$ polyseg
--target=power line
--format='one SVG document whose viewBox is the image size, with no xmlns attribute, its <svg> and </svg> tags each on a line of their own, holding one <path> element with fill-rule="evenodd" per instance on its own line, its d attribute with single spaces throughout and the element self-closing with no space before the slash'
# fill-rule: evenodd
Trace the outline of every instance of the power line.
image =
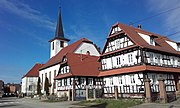
<svg viewBox="0 0 180 108">
<path fill-rule="evenodd" d="M 158 16 L 166 13 L 180 8 L 180 6 L 177 6 L 177 7 L 163 11 L 159 13 L 153 15 L 142 19 L 140 20 L 138 20 L 134 22 L 129 23 L 132 25 L 140 22 L 141 22 L 145 21 Z"/>
</svg>

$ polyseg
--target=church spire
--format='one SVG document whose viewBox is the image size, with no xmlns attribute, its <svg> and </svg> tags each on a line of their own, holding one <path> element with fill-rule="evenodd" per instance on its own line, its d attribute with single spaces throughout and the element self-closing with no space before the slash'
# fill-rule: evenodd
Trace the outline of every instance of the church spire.
<svg viewBox="0 0 180 108">
<path fill-rule="evenodd" d="M 61 9 L 59 5 L 58 19 L 56 28 L 55 37 L 56 38 L 64 38 L 64 35 L 62 22 L 61 13 Z"/>
</svg>

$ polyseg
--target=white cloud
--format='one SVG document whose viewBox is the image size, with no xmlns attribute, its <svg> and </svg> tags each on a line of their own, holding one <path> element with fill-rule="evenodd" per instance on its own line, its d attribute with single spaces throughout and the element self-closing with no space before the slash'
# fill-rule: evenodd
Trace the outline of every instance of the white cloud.
<svg viewBox="0 0 180 108">
<path fill-rule="evenodd" d="M 17 1 L 4 0 L 0 0 L 0 11 L 4 10 L 10 13 L 12 13 L 16 15 L 31 21 L 35 23 L 36 23 L 36 25 L 43 27 L 45 27 L 49 29 L 54 30 L 55 28 L 55 22 L 54 22 L 49 18 L 45 15 L 44 15 L 39 11 L 30 7 L 30 6 L 21 2 L 17 0 Z"/>
<path fill-rule="evenodd" d="M 163 12 L 169 10 L 169 9 L 174 9 L 174 10 L 169 11 L 163 14 L 161 14 L 161 16 L 163 18 L 162 21 L 163 21 L 163 26 L 166 31 L 166 33 L 165 34 L 167 35 L 178 31 L 180 31 L 180 18 L 179 17 L 180 17 L 180 1 L 179 0 L 149 0 L 149 2 L 148 2 L 148 6 L 147 6 L 150 12 L 159 13 L 159 12 Z M 177 34 L 177 35 L 180 35 L 180 34 Z M 177 9 L 176 7 L 178 7 Z M 176 9 L 174 9 L 175 7 Z M 180 40 L 180 37 L 179 40 Z M 173 37 L 173 36 L 172 37 Z M 177 39 L 177 38 L 176 38 Z M 177 40 L 176 41 L 177 41 Z"/>
</svg>

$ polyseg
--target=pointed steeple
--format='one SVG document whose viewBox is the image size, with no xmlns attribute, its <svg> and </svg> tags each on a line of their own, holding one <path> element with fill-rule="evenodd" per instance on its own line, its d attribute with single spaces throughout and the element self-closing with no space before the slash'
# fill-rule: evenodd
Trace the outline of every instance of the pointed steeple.
<svg viewBox="0 0 180 108">
<path fill-rule="evenodd" d="M 61 9 L 59 5 L 58 16 L 57 25 L 56 26 L 55 37 L 48 42 L 51 42 L 56 39 L 65 40 L 66 41 L 70 41 L 70 40 L 64 37 L 64 34 L 62 21 L 61 14 Z"/>
<path fill-rule="evenodd" d="M 61 12 L 61 8 L 59 6 L 58 19 L 56 28 L 55 37 L 56 38 L 64 38 L 63 26 L 62 23 Z"/>
</svg>

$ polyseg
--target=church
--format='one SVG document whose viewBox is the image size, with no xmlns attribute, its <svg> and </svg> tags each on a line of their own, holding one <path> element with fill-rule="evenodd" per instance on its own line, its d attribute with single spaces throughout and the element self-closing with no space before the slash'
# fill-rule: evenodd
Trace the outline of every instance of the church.
<svg viewBox="0 0 180 108">
<path fill-rule="evenodd" d="M 65 38 L 64 34 L 63 29 L 61 14 L 61 10 L 59 9 L 58 15 L 58 19 L 54 38 L 49 41 L 50 43 L 50 58 L 39 70 L 39 76 L 41 80 L 41 83 L 42 93 L 45 93 L 44 88 L 44 84 L 46 76 L 47 77 L 49 81 L 49 92 L 50 94 L 54 94 L 60 96 L 66 94 L 66 90 L 69 88 L 72 83 L 72 81 L 77 79 L 79 82 L 79 84 L 81 80 L 82 85 L 88 80 L 90 84 L 93 84 L 94 77 L 98 75 L 99 73 L 98 66 L 100 69 L 100 64 L 98 61 L 98 57 L 100 56 L 100 52 L 95 44 L 89 40 L 85 38 L 80 39 L 73 43 L 69 45 L 68 46 L 69 39 Z M 83 92 L 85 91 L 78 91 L 83 93 L 80 94 L 84 95 Z M 87 63 L 90 62 L 92 63 Z M 81 93 L 76 93 L 79 94 Z"/>
</svg>

